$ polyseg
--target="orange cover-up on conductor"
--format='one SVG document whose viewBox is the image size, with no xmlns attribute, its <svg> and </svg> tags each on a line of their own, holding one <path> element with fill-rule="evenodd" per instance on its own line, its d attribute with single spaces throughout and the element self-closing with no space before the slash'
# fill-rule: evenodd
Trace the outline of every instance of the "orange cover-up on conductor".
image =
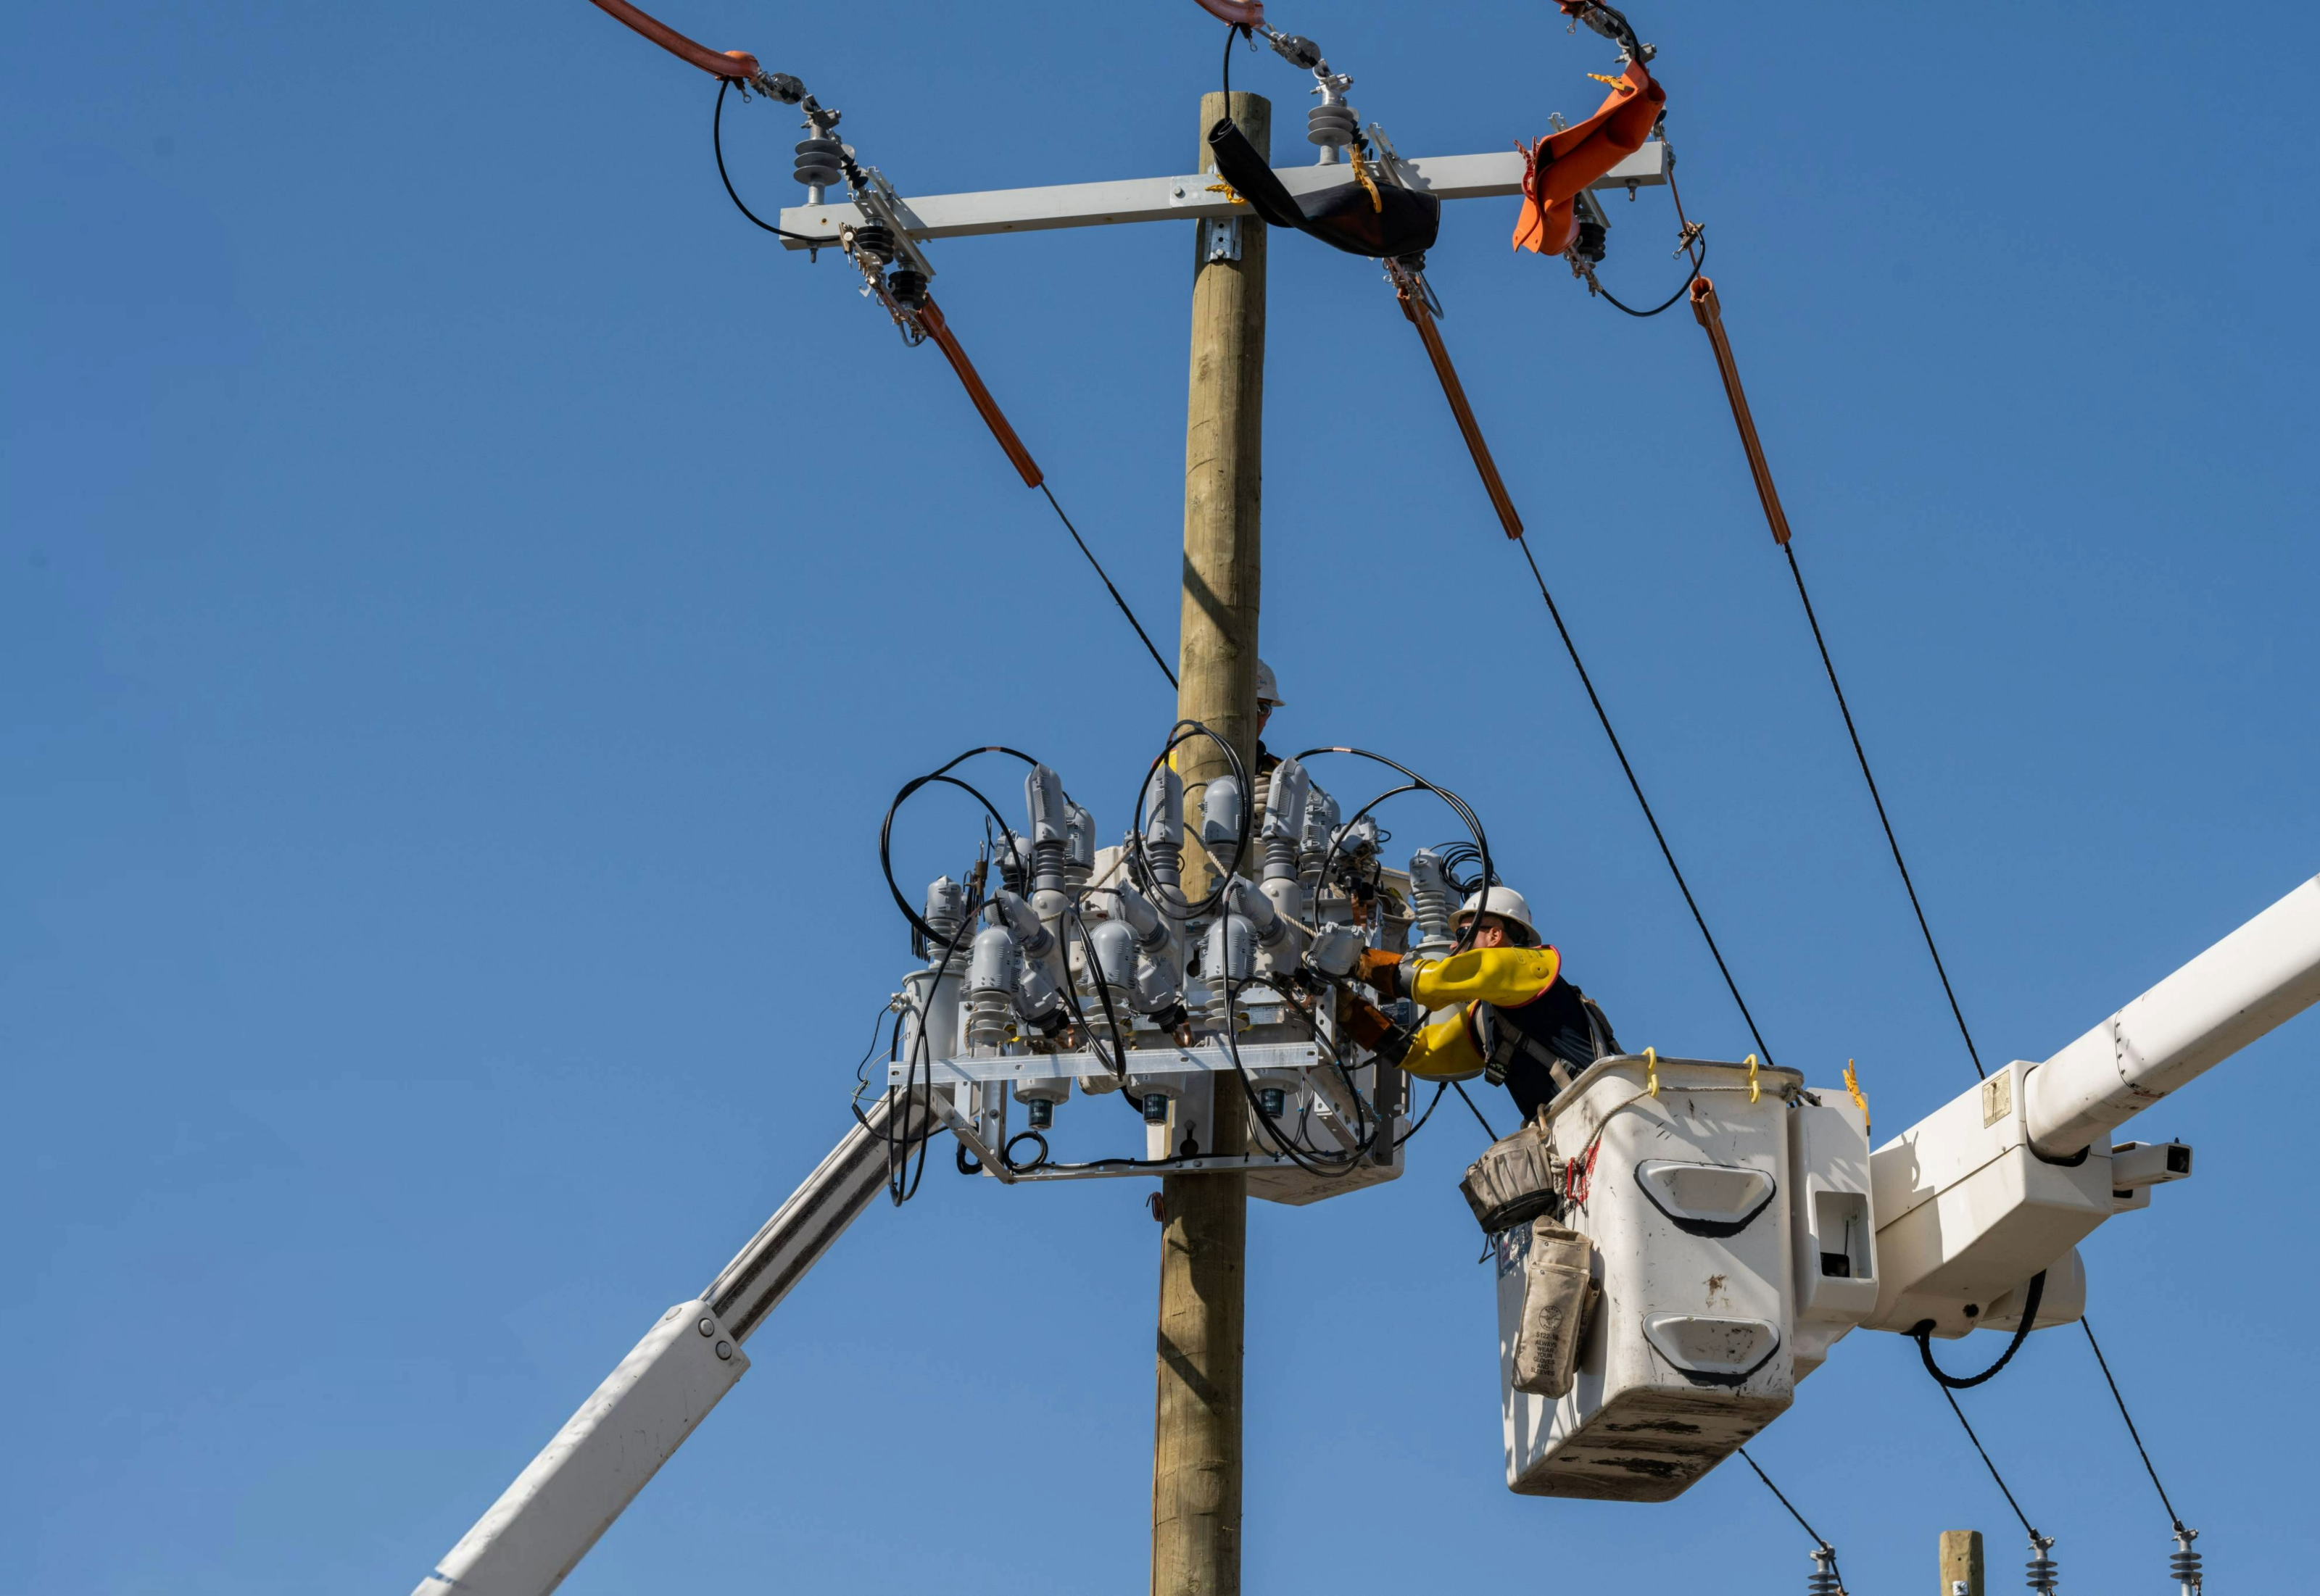
<svg viewBox="0 0 2320 1596">
<path fill-rule="evenodd" d="M 1513 246 L 1544 254 L 1559 254 L 1570 247 L 1576 233 L 1575 198 L 1645 143 L 1665 104 L 1665 90 L 1651 78 L 1641 62 L 1632 62 L 1597 112 L 1586 121 L 1541 139 L 1526 152 L 1528 163 L 1523 182 L 1524 203 L 1513 233 Z"/>
</svg>

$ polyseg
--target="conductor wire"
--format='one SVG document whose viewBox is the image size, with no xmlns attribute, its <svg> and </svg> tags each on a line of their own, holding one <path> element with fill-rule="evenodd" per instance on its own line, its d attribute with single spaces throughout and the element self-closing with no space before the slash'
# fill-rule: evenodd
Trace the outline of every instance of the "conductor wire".
<svg viewBox="0 0 2320 1596">
<path fill-rule="evenodd" d="M 1620 742 L 1526 538 L 1517 540 L 1556 629 L 1650 829 L 1718 969 L 1767 1066 L 1773 1064 L 1773 1055 L 1756 1023 L 1675 858 Z"/>
</svg>

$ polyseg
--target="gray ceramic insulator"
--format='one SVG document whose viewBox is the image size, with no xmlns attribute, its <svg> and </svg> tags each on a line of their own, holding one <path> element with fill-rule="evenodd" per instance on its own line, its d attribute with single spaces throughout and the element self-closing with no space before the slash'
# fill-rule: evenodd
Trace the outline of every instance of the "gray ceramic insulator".
<svg viewBox="0 0 2320 1596">
<path fill-rule="evenodd" d="M 1229 870 L 1237 866 L 1237 850 L 1244 809 L 1244 794 L 1238 779 L 1228 774 L 1211 779 L 1201 797 L 1201 840 L 1220 864 Z"/>
</svg>

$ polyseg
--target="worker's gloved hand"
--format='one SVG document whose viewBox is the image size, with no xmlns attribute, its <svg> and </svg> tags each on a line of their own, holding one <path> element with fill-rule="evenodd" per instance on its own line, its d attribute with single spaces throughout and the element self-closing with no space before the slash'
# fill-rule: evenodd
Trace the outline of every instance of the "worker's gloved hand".
<svg viewBox="0 0 2320 1596">
<path fill-rule="evenodd" d="M 1346 1035 L 1388 1064 L 1398 1065 L 1406 1057 L 1414 1040 L 1414 1032 L 1395 1024 L 1386 1014 L 1373 1005 L 1357 1000 L 1349 1004 L 1345 1011 L 1344 1030 Z"/>
<path fill-rule="evenodd" d="M 1359 936 L 1350 926 L 1330 925 L 1323 928 L 1316 936 L 1305 953 L 1303 961 L 1306 968 L 1323 977 L 1333 979 L 1342 979 L 1351 975 L 1359 963 L 1364 951 Z"/>
<path fill-rule="evenodd" d="M 1355 978 L 1371 987 L 1385 998 L 1391 999 L 1407 995 L 1400 986 L 1400 978 L 1404 956 L 1400 952 L 1376 949 L 1367 949 L 1363 951 L 1355 974 Z"/>
</svg>

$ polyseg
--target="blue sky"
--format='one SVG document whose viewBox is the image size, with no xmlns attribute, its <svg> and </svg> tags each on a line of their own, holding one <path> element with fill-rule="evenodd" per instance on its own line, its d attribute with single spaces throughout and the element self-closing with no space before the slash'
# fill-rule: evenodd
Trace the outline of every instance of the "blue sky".
<svg viewBox="0 0 2320 1596">
<path fill-rule="evenodd" d="M 0 1057 L 6 1060 L 5 1331 L 14 1385 L 0 1590 L 407 1591 L 666 1304 L 693 1294 L 832 1141 L 870 1021 L 909 958 L 876 870 L 877 821 L 904 779 L 985 741 L 1038 752 L 1116 831 L 1172 701 L 1042 503 L 1017 482 L 931 349 L 906 350 L 833 262 L 785 256 L 731 212 L 710 164 L 710 83 L 575 0 L 516 5 L 206 9 L 103 4 L 26 15 L 0 72 Z M 2302 9 L 1639 5 L 1739 356 L 1862 730 L 1984 1053 L 2040 1059 L 2320 868 L 2320 559 L 2310 517 L 2312 158 L 2296 72 L 2320 42 Z M 1885 1132 L 1971 1083 L 1690 318 L 1630 322 L 1506 242 L 1510 203 L 1452 206 L 1431 267 L 1467 385 L 1613 714 L 1776 1054 L 1826 1080 L 1854 1057 Z M 728 1581 L 865 1591 L 1134 1588 L 1145 1570 L 1156 1236 L 1134 1181 L 1015 1192 L 938 1170 L 911 1207 L 875 1210 L 752 1343 L 755 1370 L 566 1587 L 582 1594 Z M 1273 741 L 1378 746 L 1467 794 L 1579 979 L 1636 1045 L 1736 1058 L 1748 1044 L 1375 270 L 1285 237 L 1274 240 L 1266 393 L 1264 646 L 1289 699 Z M 1809 1572 L 1805 1538 L 1736 1464 L 1661 1508 L 1517 1500 L 1500 1478 L 1492 1293 L 1455 1181 L 1482 1133 L 1445 1112 L 1398 1185 L 1309 1209 L 1252 1208 L 1246 1576 L 1250 1589 L 1400 1591 L 1459 1581 L 1789 1591 Z M 2136 1124 L 2198 1144 L 2200 1173 L 2090 1240 L 2091 1312 L 2219 1582 L 2285 1588 L 2314 1552 L 2297 1457 L 2320 1415 L 2300 1369 L 2313 1288 L 2298 1084 L 2320 1039 L 2306 1015 Z M 1189 167 L 1220 31 L 1188 0 L 1102 7 L 891 5 L 864 14 L 693 0 L 671 22 L 806 78 L 906 193 L 1166 174 Z M 942 303 L 1056 489 L 1165 648 L 1174 637 L 1190 249 L 1183 228 L 954 241 L 938 251 Z M 1928 1579 L 1939 1529 L 1982 1527 L 2002 1585 L 2019 1536 L 1904 1340 L 1858 1334 L 1755 1449 L 1869 1592 Z M 1353 100 L 1409 154 L 1495 149 L 1594 105 L 1609 48 L 1513 4 L 1274 9 L 1357 77 Z M 2162 1589 L 2165 1528 L 2076 1330 L 2043 1334 L 1966 1405 L 2078 1588 Z M 1664 196 L 1616 203 L 1608 282 L 1639 295 L 1673 285 Z M 787 114 L 729 107 L 737 180 L 770 206 L 789 196 Z M 906 880 L 958 868 L 973 822 L 931 804 L 901 832 Z M 1293 122 L 1299 76 L 1267 54 L 1235 63 Z M 1416 806 L 1387 820 L 1409 845 L 1455 834 Z"/>
</svg>

